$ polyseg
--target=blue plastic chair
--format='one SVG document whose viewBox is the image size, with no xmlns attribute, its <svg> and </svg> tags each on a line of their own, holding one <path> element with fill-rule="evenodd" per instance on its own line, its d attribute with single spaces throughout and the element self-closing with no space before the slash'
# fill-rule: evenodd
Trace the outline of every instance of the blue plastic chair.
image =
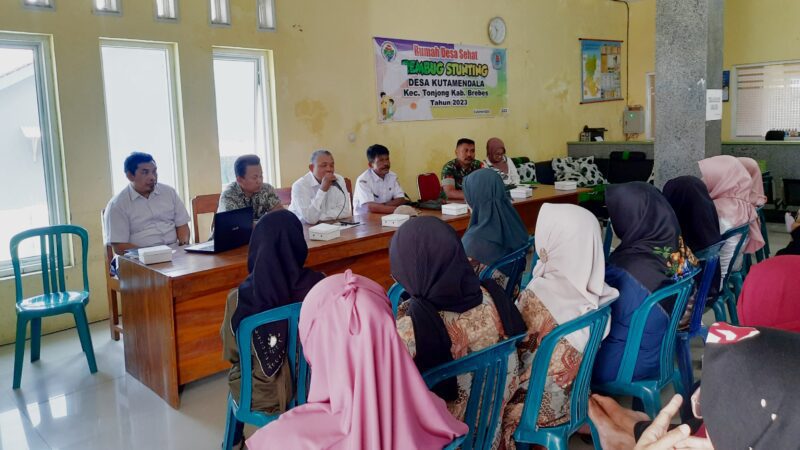
<svg viewBox="0 0 800 450">
<path fill-rule="evenodd" d="M 589 391 L 595 359 L 611 313 L 610 305 L 615 299 L 598 309 L 558 326 L 545 336 L 536 352 L 532 366 L 532 372 L 520 422 L 513 436 L 519 449 L 527 448 L 532 444 L 537 444 L 551 450 L 567 450 L 570 436 L 589 421 L 594 441 L 599 447 L 599 439 L 593 425 L 588 418 Z M 555 347 L 561 339 L 572 333 L 588 327 L 590 336 L 584 351 L 578 373 L 573 385 L 570 401 L 570 421 L 560 426 L 548 427 L 541 427 L 537 425 L 539 410 L 542 403 L 547 373 Z"/>
<path fill-rule="evenodd" d="M 694 285 L 694 278 L 701 270 L 696 270 L 674 284 L 661 288 L 649 295 L 637 309 L 632 318 L 622 359 L 617 378 L 611 382 L 592 386 L 593 390 L 614 395 L 632 396 L 643 403 L 644 412 L 653 420 L 661 408 L 660 392 L 672 381 L 676 392 L 683 392 L 679 371 L 675 367 L 675 345 L 678 324 L 685 310 L 688 299 Z M 647 319 L 656 305 L 669 298 L 675 298 L 674 306 L 659 352 L 659 372 L 657 378 L 633 381 L 633 376 Z"/>
<path fill-rule="evenodd" d="M 727 308 L 731 324 L 735 325 L 739 324 L 736 308 L 737 300 L 743 284 L 744 276 L 744 263 L 742 268 L 735 272 L 733 271 L 735 263 L 743 248 L 745 242 L 749 234 L 749 223 L 730 230 L 722 235 L 722 242 L 736 235 L 740 235 L 740 238 L 735 248 L 725 276 L 722 283 L 722 291 L 720 295 L 711 305 L 714 311 L 716 321 L 728 321 L 725 310 Z"/>
<path fill-rule="evenodd" d="M 508 359 L 510 354 L 516 351 L 516 344 L 526 336 L 522 334 L 505 340 L 494 345 L 432 369 L 422 375 L 429 389 L 445 380 L 465 374 L 471 374 L 470 391 L 464 421 L 470 427 L 467 435 L 458 438 L 444 449 L 452 449 L 460 448 L 464 450 L 490 448 L 502 415 L 502 403 L 508 371 Z"/>
<path fill-rule="evenodd" d="M 695 303 L 688 329 L 677 331 L 676 351 L 681 379 L 684 390 L 681 394 L 686 398 L 690 398 L 694 381 L 690 345 L 691 340 L 700 336 L 704 342 L 708 332 L 707 328 L 703 324 L 702 319 L 715 273 L 719 264 L 719 253 L 725 241 L 721 241 L 694 254 L 702 263 L 702 274 L 698 288 L 695 293 Z"/>
<path fill-rule="evenodd" d="M 87 267 L 88 257 L 88 233 L 83 227 L 72 225 L 58 225 L 28 230 L 17 234 L 10 239 L 10 248 L 15 284 L 17 321 L 13 383 L 13 389 L 19 389 L 21 382 L 27 325 L 31 323 L 31 363 L 40 359 L 41 318 L 68 313 L 73 313 L 83 352 L 86 356 L 91 373 L 97 373 L 97 368 L 85 307 L 90 297 Z M 26 239 L 38 237 L 41 249 L 40 259 L 43 293 L 32 297 L 23 298 L 22 276 L 18 252 L 20 243 Z M 63 238 L 77 235 L 81 242 L 81 259 L 83 291 L 73 291 L 67 290 L 64 271 L 64 253 L 62 245 Z"/>
<path fill-rule="evenodd" d="M 387 296 L 391 302 L 392 310 L 394 317 L 397 318 L 397 313 L 399 305 L 402 299 L 402 294 L 405 293 L 405 288 L 396 281 L 390 288 L 387 293 Z"/>
<path fill-rule="evenodd" d="M 531 270 L 524 273 L 521 279 L 520 284 L 520 289 L 524 289 L 529 284 L 533 277 L 533 269 L 536 265 L 539 259 L 538 253 L 535 247 L 535 235 L 531 235 L 529 239 L 529 244 L 532 251 Z"/>
<path fill-rule="evenodd" d="M 302 303 L 298 302 L 251 316 L 241 321 L 236 336 L 236 340 L 240 355 L 241 379 L 239 403 L 235 402 L 231 394 L 228 395 L 228 410 L 224 438 L 222 445 L 222 450 L 231 450 L 234 444 L 242 439 L 243 423 L 261 427 L 277 419 L 281 413 L 269 414 L 252 410 L 252 381 L 251 377 L 252 369 L 251 343 L 253 331 L 259 326 L 269 323 L 284 320 L 288 321 L 287 355 L 295 392 L 286 409 L 290 409 L 306 402 L 310 373 L 308 364 L 303 355 L 302 346 L 299 341 L 298 334 L 298 323 Z"/>
<path fill-rule="evenodd" d="M 610 218 L 607 222 L 604 235 L 603 246 L 603 250 L 605 259 L 607 260 L 611 252 L 611 247 L 613 239 L 614 234 L 612 224 Z"/>
<path fill-rule="evenodd" d="M 527 255 L 529 251 L 534 245 L 534 239 L 532 236 L 525 245 L 521 248 L 512 252 L 496 261 L 482 270 L 479 275 L 480 280 L 483 281 L 492 278 L 492 274 L 497 270 L 501 270 L 506 275 L 508 280 L 505 289 L 506 295 L 510 298 L 514 298 L 514 293 L 518 288 L 522 289 L 522 281 L 527 263 Z"/>
<path fill-rule="evenodd" d="M 757 251 L 755 253 L 756 262 L 760 262 L 770 257 L 770 252 L 769 239 L 765 216 L 763 210 L 763 206 L 756 209 L 757 215 L 760 225 L 760 230 L 765 243 L 763 247 Z M 752 264 L 752 257 L 749 253 L 745 255 L 747 267 L 745 273 L 749 273 L 749 269 Z"/>
</svg>

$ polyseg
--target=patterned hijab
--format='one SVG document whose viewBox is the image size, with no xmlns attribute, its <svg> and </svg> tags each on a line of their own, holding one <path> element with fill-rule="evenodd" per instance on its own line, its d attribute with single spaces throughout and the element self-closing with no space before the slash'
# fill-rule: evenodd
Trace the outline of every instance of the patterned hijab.
<svg viewBox="0 0 800 450">
<path fill-rule="evenodd" d="M 764 240 L 761 233 L 754 206 L 750 201 L 750 196 L 752 188 L 752 178 L 744 166 L 734 157 L 727 154 L 704 159 L 698 162 L 704 181 L 713 200 L 720 218 L 726 221 L 733 227 L 737 227 L 749 223 L 750 231 L 748 241 L 743 248 L 746 253 L 753 253 L 764 246 Z"/>
<path fill-rule="evenodd" d="M 492 169 L 480 169 L 470 174 L 464 179 L 463 188 L 465 199 L 471 208 L 472 212 L 468 229 L 461 239 L 467 256 L 477 259 L 481 263 L 489 265 L 506 255 L 524 246 L 528 240 L 527 230 L 519 215 L 513 206 L 500 176 Z"/>
<path fill-rule="evenodd" d="M 463 313 L 483 303 L 482 286 L 489 292 L 502 322 L 506 336 L 514 336 L 527 330 L 525 324 L 518 310 L 499 285 L 491 279 L 481 282 L 473 270 L 455 231 L 452 227 L 439 219 L 431 216 L 421 216 L 408 221 L 399 228 L 392 238 L 389 252 L 392 277 L 401 284 L 410 296 L 408 312 L 412 320 L 417 348 L 415 362 L 421 373 L 429 369 L 453 360 L 451 350 L 452 343 L 439 311 Z M 455 378 L 441 383 L 434 388 L 435 392 L 447 401 L 457 397 L 457 386 Z"/>
<path fill-rule="evenodd" d="M 619 295 L 618 291 L 605 283 L 605 262 L 599 225 L 597 220 L 591 212 L 577 205 L 545 203 L 540 210 L 536 226 L 536 247 L 539 259 L 533 271 L 534 277 L 526 288 L 534 293 L 547 308 L 558 324 L 562 324 L 594 310 Z M 589 337 L 588 328 L 569 334 L 566 338 L 579 352 L 584 349 Z"/>
<path fill-rule="evenodd" d="M 256 225 L 251 236 L 248 257 L 248 276 L 238 287 L 238 303 L 231 320 L 231 328 L 235 335 L 242 320 L 258 313 L 303 300 L 310 289 L 324 277 L 322 274 L 303 267 L 308 253 L 302 225 L 298 218 L 288 210 L 279 210 L 263 216 Z M 254 332 L 253 345 L 262 370 L 266 376 L 274 376 L 282 364 L 286 351 L 285 338 L 288 332 L 288 324 L 283 321 L 257 327 Z"/>
<path fill-rule="evenodd" d="M 680 226 L 671 206 L 657 188 L 645 182 L 632 182 L 610 185 L 606 192 L 606 202 L 615 233 L 622 241 L 609 257 L 609 263 L 625 270 L 635 278 L 649 291 L 653 292 L 670 280 L 677 280 L 698 264 L 696 258 L 683 244 L 683 240 L 680 236 Z"/>
<path fill-rule="evenodd" d="M 467 432 L 467 426 L 453 417 L 448 411 L 445 403 L 428 390 L 396 330 L 389 303 L 383 288 L 373 281 L 347 271 L 343 274 L 333 275 L 320 282 L 309 292 L 301 310 L 298 329 L 305 356 L 312 368 L 307 403 L 290 410 L 255 433 L 247 442 L 247 448 L 254 450 L 263 449 L 441 449 L 455 438 Z"/>
<path fill-rule="evenodd" d="M 757 450 L 798 448 L 800 440 L 800 391 L 797 387 L 797 375 L 800 371 L 800 334 L 771 328 L 734 327 L 725 323 L 716 323 L 710 327 L 703 358 L 703 378 L 700 396 L 700 411 L 712 444 L 717 449 L 749 449 Z"/>
</svg>

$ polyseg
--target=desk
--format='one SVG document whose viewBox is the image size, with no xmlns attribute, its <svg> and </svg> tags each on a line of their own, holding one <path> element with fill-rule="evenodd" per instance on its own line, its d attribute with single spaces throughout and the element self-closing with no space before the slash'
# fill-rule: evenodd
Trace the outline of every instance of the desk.
<svg viewBox="0 0 800 450">
<path fill-rule="evenodd" d="M 175 407 L 179 408 L 179 387 L 228 368 L 230 364 L 223 359 L 219 332 L 228 291 L 237 286 L 247 275 L 247 246 L 214 255 L 191 254 L 178 248 L 171 262 L 146 266 L 131 258 L 119 257 L 119 269 L 122 298 L 122 311 L 125 322 L 124 347 L 126 371 Z M 308 226 L 304 227 L 309 250 L 306 266 L 329 274 L 342 272 L 349 267 L 355 273 L 371 278 L 386 288 L 391 285 L 388 248 L 395 229 L 381 226 L 380 215 L 366 214 L 356 218 L 362 224 L 341 232 L 341 237 L 331 241 L 308 241 Z M 586 190 L 558 191 L 551 186 L 542 185 L 535 189 L 533 198 L 512 202 L 532 234 L 539 211 L 543 203 L 577 203 L 578 194 Z M 439 211 L 423 211 L 424 215 L 434 215 L 447 222 L 462 235 L 469 223 L 469 215 L 443 216 Z"/>
</svg>

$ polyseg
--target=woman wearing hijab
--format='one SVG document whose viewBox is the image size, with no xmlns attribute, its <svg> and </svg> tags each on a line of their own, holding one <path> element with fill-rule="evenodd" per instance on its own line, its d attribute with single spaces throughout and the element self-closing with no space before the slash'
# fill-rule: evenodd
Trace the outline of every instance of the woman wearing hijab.
<svg viewBox="0 0 800 450">
<path fill-rule="evenodd" d="M 777 328 L 800 333 L 800 300 L 797 287 L 797 277 L 800 272 L 800 256 L 792 255 L 784 255 L 767 259 L 756 265 L 752 266 L 745 279 L 738 302 L 737 309 L 741 325 Z"/>
<path fill-rule="evenodd" d="M 787 230 L 790 234 L 791 240 L 786 247 L 776 252 L 776 256 L 787 255 L 800 255 L 800 212 L 798 213 L 798 217 L 796 218 L 787 212 L 786 215 L 786 224 Z"/>
<path fill-rule="evenodd" d="M 251 235 L 248 257 L 248 275 L 238 288 L 229 293 L 221 331 L 224 356 L 233 365 L 229 373 L 229 385 L 231 394 L 238 400 L 241 375 L 238 350 L 235 337 L 241 320 L 258 313 L 303 300 L 310 289 L 324 277 L 321 273 L 303 268 L 308 252 L 302 225 L 295 215 L 286 209 L 265 214 L 258 222 Z M 284 411 L 292 394 L 292 383 L 286 357 L 286 346 L 285 337 L 288 332 L 288 324 L 284 321 L 257 327 L 254 331 L 251 350 L 253 361 L 252 375 L 252 409 L 272 413 Z"/>
<path fill-rule="evenodd" d="M 246 443 L 250 450 L 270 449 L 293 449 L 304 450 L 327 449 L 440 449 L 468 431 L 467 426 L 450 416 L 444 402 L 429 391 L 395 330 L 390 304 L 382 287 L 373 281 L 347 271 L 343 274 L 333 275 L 318 283 L 308 294 L 301 310 L 298 329 L 305 356 L 312 368 L 307 403 L 292 409 L 258 431 Z"/>
<path fill-rule="evenodd" d="M 672 207 L 677 217 L 685 244 L 696 253 L 718 243 L 721 239 L 719 220 L 715 206 L 703 181 L 693 176 L 681 176 L 667 182 L 663 189 L 663 194 Z M 719 263 L 711 283 L 712 289 L 708 297 L 715 297 L 720 284 L 721 274 Z M 694 305 L 694 295 L 689 300 L 686 311 L 681 322 L 681 328 L 689 325 Z"/>
<path fill-rule="evenodd" d="M 796 374 L 800 369 L 800 353 L 794 350 L 800 347 L 800 333 L 770 328 L 735 327 L 725 323 L 716 323 L 710 327 L 703 358 L 703 385 L 692 397 L 692 410 L 696 418 L 702 418 L 704 426 L 695 436 L 689 436 L 689 426 L 685 425 L 670 430 L 672 417 L 678 412 L 682 400 L 677 395 L 661 412 L 653 423 L 642 434 L 638 425 L 630 427 L 630 418 L 636 413 L 620 407 L 613 399 L 593 396 L 588 411 L 599 432 L 602 448 L 611 450 L 633 448 L 637 450 L 674 448 L 715 449 L 782 449 L 797 448 L 800 437 L 800 396 L 796 387 Z M 641 434 L 637 443 L 633 434 Z"/>
<path fill-rule="evenodd" d="M 764 242 L 757 219 L 755 209 L 751 201 L 751 192 L 753 188 L 752 179 L 742 163 L 734 157 L 729 155 L 719 155 L 699 161 L 699 167 L 705 184 L 717 210 L 721 235 L 729 230 L 749 223 L 749 237 L 743 248 L 745 253 L 753 253 L 764 246 Z M 720 252 L 721 276 L 725 277 L 739 238 L 735 236 L 726 241 Z M 742 264 L 739 259 L 733 267 L 737 268 Z"/>
<path fill-rule="evenodd" d="M 512 396 L 504 411 L 502 431 L 504 437 L 500 448 L 515 449 L 513 435 L 520 421 L 531 375 L 531 370 L 536 351 L 547 334 L 560 325 L 595 310 L 619 294 L 604 282 L 605 266 L 601 234 L 597 218 L 587 210 L 576 205 L 546 203 L 541 207 L 536 226 L 536 249 L 540 257 L 534 269 L 534 278 L 520 294 L 517 305 L 528 328 L 528 334 L 518 350 L 521 365 L 519 387 Z M 584 349 L 589 338 L 588 329 L 571 334 L 557 343 L 549 365 L 543 400 L 539 410 L 538 425 L 544 427 L 561 425 L 569 420 L 569 402 L 573 383 L 581 363 Z"/>
<path fill-rule="evenodd" d="M 466 201 L 472 210 L 469 226 L 462 238 L 462 242 L 467 256 L 476 260 L 485 265 L 490 265 L 499 259 L 527 244 L 528 240 L 527 230 L 519 215 L 513 206 L 500 177 L 491 169 L 481 169 L 472 173 L 464 179 L 463 189 Z"/>
<path fill-rule="evenodd" d="M 605 276 L 606 282 L 619 291 L 619 298 L 611 306 L 611 331 L 601 344 L 594 367 L 593 377 L 594 383 L 606 383 L 614 380 L 618 373 L 633 315 L 646 297 L 664 285 L 681 278 L 692 270 L 697 264 L 697 260 L 684 244 L 677 219 L 669 203 L 654 186 L 642 181 L 608 186 L 606 193 L 607 207 L 615 232 L 622 243 L 610 254 Z M 655 377 L 659 368 L 659 348 L 669 322 L 672 306 L 663 302 L 653 308 L 645 327 L 633 376 L 634 380 Z"/>
<path fill-rule="evenodd" d="M 392 276 L 404 287 L 410 298 L 398 312 L 397 329 L 421 373 L 445 363 L 490 346 L 506 338 L 526 332 L 525 324 L 516 307 L 494 280 L 480 281 L 473 271 L 455 230 L 439 218 L 423 216 L 411 220 L 402 225 L 393 236 L 390 247 L 390 260 Z M 466 403 L 466 388 L 460 387 L 454 378 L 438 384 L 433 391 L 450 403 L 449 407 L 456 417 L 462 417 Z M 509 370 L 513 374 L 516 369 L 516 358 L 514 354 Z"/>
</svg>

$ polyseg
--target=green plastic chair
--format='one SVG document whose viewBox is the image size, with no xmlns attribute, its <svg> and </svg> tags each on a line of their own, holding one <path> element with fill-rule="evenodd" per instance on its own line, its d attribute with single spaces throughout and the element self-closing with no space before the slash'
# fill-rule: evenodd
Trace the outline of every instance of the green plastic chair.
<svg viewBox="0 0 800 450">
<path fill-rule="evenodd" d="M 31 363 L 40 359 L 41 326 L 41 318 L 68 313 L 73 314 L 83 351 L 86 355 L 91 373 L 97 373 L 97 368 L 85 308 L 89 301 L 89 287 L 87 267 L 88 256 L 88 233 L 83 227 L 72 225 L 58 225 L 28 230 L 17 234 L 10 239 L 11 257 L 15 282 L 17 322 L 13 384 L 13 389 L 20 388 L 28 321 L 31 325 Z M 23 298 L 22 275 L 18 252 L 19 244 L 26 239 L 38 237 L 41 249 L 40 258 L 43 293 L 32 297 Z M 64 268 L 64 253 L 61 240 L 66 236 L 75 235 L 80 236 L 83 291 L 69 291 L 66 287 Z"/>
<path fill-rule="evenodd" d="M 529 448 L 531 444 L 537 444 L 551 450 L 567 450 L 570 436 L 585 424 L 589 423 L 594 442 L 599 449 L 599 438 L 593 424 L 588 418 L 589 390 L 595 359 L 611 313 L 610 306 L 616 298 L 593 311 L 560 325 L 545 336 L 535 354 L 532 366 L 532 372 L 520 422 L 514 434 L 514 438 L 519 449 Z M 569 421 L 562 425 L 550 427 L 539 427 L 537 423 L 540 407 L 542 403 L 548 369 L 556 346 L 560 340 L 572 333 L 589 327 L 590 337 L 583 351 L 583 357 L 570 395 L 570 412 Z"/>
<path fill-rule="evenodd" d="M 673 383 L 676 393 L 683 392 L 680 373 L 675 366 L 676 354 L 675 350 L 677 329 L 680 320 L 686 308 L 687 302 L 694 285 L 694 279 L 701 270 L 698 269 L 677 282 L 657 290 L 649 295 L 636 310 L 631 321 L 621 363 L 616 379 L 611 382 L 592 386 L 593 391 L 622 396 L 631 396 L 641 401 L 645 412 L 653 420 L 661 408 L 660 393 L 668 384 Z M 632 380 L 646 323 L 651 312 L 656 305 L 670 298 L 675 298 L 675 302 L 664 337 L 659 350 L 659 368 L 657 377 L 652 379 Z"/>
<path fill-rule="evenodd" d="M 502 415 L 502 403 L 508 371 L 508 358 L 516 349 L 516 344 L 526 336 L 521 334 L 432 369 L 422 375 L 429 389 L 445 380 L 465 374 L 471 374 L 470 391 L 468 397 L 464 421 L 469 427 L 468 434 L 457 438 L 444 449 L 448 450 L 458 448 L 465 450 L 490 448 Z"/>
<path fill-rule="evenodd" d="M 268 323 L 288 320 L 287 352 L 288 362 L 295 392 L 287 407 L 287 410 L 306 402 L 310 373 L 308 364 L 303 354 L 302 346 L 298 336 L 298 324 L 302 303 L 298 302 L 259 313 L 242 320 L 236 334 L 236 340 L 240 355 L 241 377 L 239 400 L 238 404 L 229 392 L 227 403 L 227 414 L 225 432 L 221 448 L 225 450 L 230 450 L 242 439 L 243 427 L 245 423 L 262 427 L 280 417 L 281 413 L 270 414 L 252 410 L 252 360 L 250 346 L 253 332 L 258 327 Z"/>
</svg>

